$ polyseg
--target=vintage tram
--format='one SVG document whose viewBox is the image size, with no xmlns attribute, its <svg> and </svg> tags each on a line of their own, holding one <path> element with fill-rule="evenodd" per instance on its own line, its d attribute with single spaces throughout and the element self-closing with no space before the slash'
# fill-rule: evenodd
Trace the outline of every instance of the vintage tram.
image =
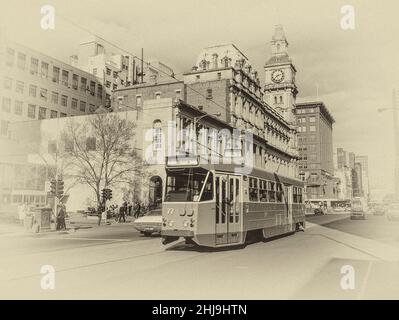
<svg viewBox="0 0 399 320">
<path fill-rule="evenodd" d="M 229 164 L 176 164 L 172 165 L 166 164 L 166 171 L 167 175 L 164 199 L 162 207 L 162 238 L 165 245 L 183 237 L 187 243 L 194 243 L 201 246 L 214 247 L 230 246 L 242 244 L 251 236 L 259 236 L 265 239 L 305 229 L 305 208 L 303 202 L 303 182 L 259 169 L 252 169 L 250 175 L 236 173 L 237 166 Z"/>
</svg>

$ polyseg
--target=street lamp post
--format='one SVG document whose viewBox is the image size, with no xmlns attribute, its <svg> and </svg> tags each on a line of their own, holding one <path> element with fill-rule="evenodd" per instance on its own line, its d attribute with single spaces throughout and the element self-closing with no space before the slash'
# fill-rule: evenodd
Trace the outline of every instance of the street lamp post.
<svg viewBox="0 0 399 320">
<path fill-rule="evenodd" d="M 394 140 L 395 162 L 395 171 L 394 178 L 395 196 L 396 200 L 399 200 L 399 132 L 399 128 L 397 114 L 398 110 L 397 101 L 397 90 L 393 88 L 392 97 L 392 107 L 390 108 L 380 108 L 379 107 L 378 112 L 382 112 L 388 110 L 392 110 L 393 116 L 393 128 Z"/>
</svg>

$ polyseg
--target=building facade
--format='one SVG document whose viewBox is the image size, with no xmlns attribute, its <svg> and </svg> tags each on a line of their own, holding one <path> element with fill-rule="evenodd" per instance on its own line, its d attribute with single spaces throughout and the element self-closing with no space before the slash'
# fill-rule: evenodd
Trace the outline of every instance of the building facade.
<svg viewBox="0 0 399 320">
<path fill-rule="evenodd" d="M 104 103 L 104 88 L 95 76 L 82 70 L 26 47 L 3 39 L 0 45 L 0 66 L 0 75 L 1 133 L 4 137 L 7 133 L 7 127 L 10 122 L 63 117 L 81 115 L 93 113 Z"/>
<path fill-rule="evenodd" d="M 360 164 L 361 166 L 361 184 L 362 196 L 366 198 L 366 200 L 370 200 L 370 191 L 369 180 L 368 161 L 368 156 L 358 155 L 355 158 L 355 162 Z"/>
<path fill-rule="evenodd" d="M 104 41 L 97 37 L 93 36 L 81 42 L 79 46 L 78 54 L 71 56 L 71 64 L 95 76 L 101 82 L 105 89 L 105 106 L 111 107 L 112 101 L 111 97 L 114 90 L 126 87 L 140 83 L 154 84 L 170 80 L 170 76 L 174 74 L 172 68 L 161 62 L 156 60 L 144 61 L 132 55 L 115 48 L 111 47 Z"/>
<path fill-rule="evenodd" d="M 308 200 L 315 199 L 335 199 L 337 194 L 336 187 L 336 179 L 334 179 L 333 147 L 332 134 L 334 119 L 323 102 L 296 103 L 296 117 L 298 128 L 298 148 L 301 161 L 299 165 L 300 175 L 306 186 L 306 195 Z"/>
</svg>

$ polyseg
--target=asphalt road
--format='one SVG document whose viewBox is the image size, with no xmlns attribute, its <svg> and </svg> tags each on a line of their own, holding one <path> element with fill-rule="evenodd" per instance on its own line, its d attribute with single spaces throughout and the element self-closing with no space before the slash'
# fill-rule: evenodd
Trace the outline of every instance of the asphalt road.
<svg viewBox="0 0 399 320">
<path fill-rule="evenodd" d="M 308 217 L 307 231 L 266 242 L 256 242 L 242 247 L 226 250 L 206 250 L 191 246 L 180 246 L 167 250 L 161 245 L 159 237 L 146 238 L 134 231 L 131 224 L 119 224 L 104 226 L 68 233 L 50 233 L 42 235 L 25 235 L 18 233 L 7 233 L 0 236 L 0 298 L 69 299 L 311 299 L 355 299 L 378 298 L 399 299 L 399 248 L 393 245 L 398 234 L 393 224 L 385 223 L 384 217 L 372 217 L 365 221 L 351 221 L 347 215 L 327 215 L 318 217 Z M 42 267 L 50 265 L 54 270 L 55 288 L 44 290 L 41 286 L 46 275 L 40 273 Z M 354 289 L 342 288 L 343 275 L 342 271 L 345 266 L 353 268 Z"/>
</svg>

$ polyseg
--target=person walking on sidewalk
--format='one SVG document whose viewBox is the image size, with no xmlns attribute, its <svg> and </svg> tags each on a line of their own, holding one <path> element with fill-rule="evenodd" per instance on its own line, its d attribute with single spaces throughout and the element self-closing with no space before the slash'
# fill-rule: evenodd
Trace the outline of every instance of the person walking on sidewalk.
<svg viewBox="0 0 399 320">
<path fill-rule="evenodd" d="M 140 203 L 137 201 L 136 201 L 134 209 L 134 217 L 137 219 L 139 217 L 141 209 Z"/>
<path fill-rule="evenodd" d="M 127 205 L 125 201 L 122 206 L 120 208 L 119 213 L 119 217 L 118 222 L 122 222 L 121 220 L 123 219 L 123 223 L 124 222 L 126 222 L 125 213 L 126 215 Z"/>
</svg>

